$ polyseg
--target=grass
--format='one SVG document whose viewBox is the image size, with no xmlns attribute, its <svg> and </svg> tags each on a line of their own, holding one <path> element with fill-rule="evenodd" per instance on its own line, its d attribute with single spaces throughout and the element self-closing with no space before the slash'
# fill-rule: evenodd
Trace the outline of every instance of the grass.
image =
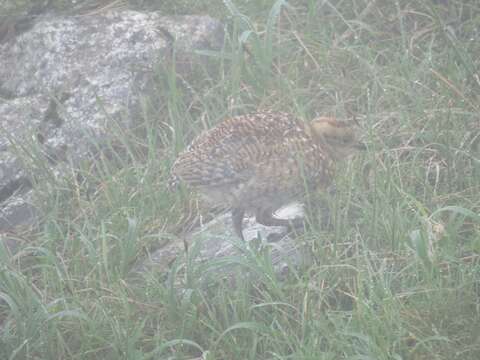
<svg viewBox="0 0 480 360">
<path fill-rule="evenodd" d="M 298 1 L 218 1 L 198 0 L 188 10 L 220 16 L 228 31 L 222 51 L 196 54 L 199 58 L 209 56 L 210 67 L 197 67 L 189 77 L 179 77 L 170 66 L 158 67 L 158 92 L 145 99 L 144 120 L 136 130 L 113 129 L 110 149 L 71 176 L 61 180 L 48 174 L 48 167 L 36 165 L 37 202 L 46 215 L 36 231 L 17 235 L 23 245 L 14 257 L 0 247 L 0 359 L 437 359 L 480 359 L 480 129 L 479 110 L 480 8 L 475 1 Z M 195 135 L 229 115 L 249 112 L 261 107 L 285 110 L 307 119 L 321 113 L 345 118 L 356 116 L 369 151 L 338 169 L 336 196 L 326 196 L 331 209 L 333 228 L 312 230 L 296 241 L 306 242 L 312 261 L 279 281 L 273 273 L 268 249 L 252 248 L 242 256 L 195 263 L 196 248 L 165 271 L 148 270 L 139 280 L 129 277 L 134 262 L 164 242 L 171 241 L 195 211 L 194 195 L 175 196 L 166 191 L 167 170 L 176 153 Z M 151 2 L 147 5 L 176 13 L 186 12 L 182 2 Z M 236 264 L 235 285 L 221 277 L 224 268 Z"/>
</svg>

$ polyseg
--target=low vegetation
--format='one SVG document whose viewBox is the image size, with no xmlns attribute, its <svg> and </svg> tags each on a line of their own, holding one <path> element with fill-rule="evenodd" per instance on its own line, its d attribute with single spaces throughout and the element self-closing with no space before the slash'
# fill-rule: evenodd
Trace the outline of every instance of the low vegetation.
<svg viewBox="0 0 480 360">
<path fill-rule="evenodd" d="M 179 76 L 171 62 L 157 67 L 158 92 L 145 99 L 145 118 L 138 128 L 129 130 L 112 129 L 111 150 L 65 180 L 42 175 L 36 184 L 40 191 L 36 200 L 45 215 L 39 228 L 16 237 L 23 245 L 13 257 L 0 246 L 0 359 L 417 359 L 480 359 L 480 5 L 475 1 L 408 0 L 299 1 L 197 0 L 192 2 L 151 0 L 143 5 L 173 13 L 197 13 L 215 15 L 226 24 L 226 36 L 222 51 L 200 51 L 190 55 L 209 61 L 188 77 Z M 195 135 L 227 116 L 268 108 L 290 112 L 306 119 L 322 114 L 357 120 L 368 150 L 342 167 L 337 174 L 335 195 L 322 195 L 330 208 L 330 226 L 322 227 L 317 218 L 308 219 L 314 226 L 295 241 L 304 243 L 310 260 L 301 268 L 291 268 L 286 278 L 277 279 L 272 272 L 268 246 L 250 248 L 237 257 L 197 263 L 195 248 L 173 263 L 167 271 L 149 270 L 139 277 L 131 277 L 132 265 L 162 243 L 178 239 L 177 234 L 198 211 L 195 194 L 170 194 L 166 188 L 167 171 L 176 153 Z M 224 267 L 236 264 L 234 280 L 222 277 Z"/>
</svg>

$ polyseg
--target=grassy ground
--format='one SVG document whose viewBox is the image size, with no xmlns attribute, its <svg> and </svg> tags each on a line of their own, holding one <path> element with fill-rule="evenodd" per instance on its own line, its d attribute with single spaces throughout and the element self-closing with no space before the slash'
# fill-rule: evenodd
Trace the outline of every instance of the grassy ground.
<svg viewBox="0 0 480 360">
<path fill-rule="evenodd" d="M 47 215 L 38 231 L 22 238 L 22 250 L 13 257 L 0 249 L 0 359 L 476 359 L 480 359 L 480 121 L 479 117 L 480 5 L 475 1 L 266 1 L 223 1 L 165 2 L 150 0 L 149 4 L 174 13 L 193 12 L 212 14 L 221 18 L 229 29 L 222 52 L 196 55 L 210 57 L 214 65 L 207 70 L 199 67 L 190 78 L 179 78 L 170 66 L 158 70 L 158 92 L 145 101 L 145 122 L 133 132 L 112 131 L 112 156 L 98 159 L 81 171 L 84 176 L 61 180 L 48 177 L 37 185 L 44 195 L 36 199 Z M 166 193 L 167 169 L 177 151 L 198 132 L 228 115 L 248 112 L 258 108 L 285 110 L 307 119 L 319 113 L 358 119 L 369 151 L 339 169 L 336 196 L 327 199 L 331 207 L 333 229 L 313 230 L 302 236 L 312 255 L 312 263 L 281 281 L 272 276 L 267 251 L 251 252 L 246 258 L 185 265 L 173 264 L 167 274 L 150 271 L 134 282 L 128 275 L 134 261 L 175 235 L 190 210 L 190 196 L 179 197 Z M 240 263 L 235 287 L 221 279 L 222 268 L 230 261 Z M 208 287 L 199 278 L 199 274 L 209 274 Z"/>
</svg>

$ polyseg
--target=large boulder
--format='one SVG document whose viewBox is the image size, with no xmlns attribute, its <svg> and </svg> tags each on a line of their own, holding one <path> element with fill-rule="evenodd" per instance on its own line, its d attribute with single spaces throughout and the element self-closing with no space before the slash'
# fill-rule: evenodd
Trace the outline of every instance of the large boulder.
<svg viewBox="0 0 480 360">
<path fill-rule="evenodd" d="M 204 16 L 165 17 L 158 13 L 143 13 L 132 11 L 112 11 L 93 15 L 60 17 L 50 16 L 38 17 L 27 31 L 4 39 L 0 44 L 0 143 L 0 232 L 11 231 L 13 227 L 35 219 L 36 213 L 29 200 L 31 187 L 29 174 L 19 153 L 30 148 L 43 154 L 54 171 L 60 171 L 59 163 L 77 164 L 92 150 L 92 144 L 100 148 L 113 124 L 126 127 L 133 126 L 139 118 L 141 96 L 149 92 L 148 84 L 153 75 L 155 65 L 166 60 L 171 52 L 173 39 L 185 66 L 178 66 L 182 71 L 189 71 L 189 61 L 193 61 L 188 55 L 191 50 L 219 48 L 223 42 L 223 25 L 214 19 Z"/>
</svg>

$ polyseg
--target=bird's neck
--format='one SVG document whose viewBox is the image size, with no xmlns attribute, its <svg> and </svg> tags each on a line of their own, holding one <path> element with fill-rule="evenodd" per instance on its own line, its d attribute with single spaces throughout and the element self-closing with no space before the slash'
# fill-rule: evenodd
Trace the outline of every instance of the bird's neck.
<svg viewBox="0 0 480 360">
<path fill-rule="evenodd" d="M 305 123 L 305 133 L 312 138 L 315 142 L 315 143 L 319 145 L 322 151 L 323 151 L 331 158 L 335 160 L 336 160 L 341 157 L 336 148 L 330 144 L 328 142 L 322 134 L 317 134 L 319 133 L 315 132 L 310 123 Z"/>
</svg>

